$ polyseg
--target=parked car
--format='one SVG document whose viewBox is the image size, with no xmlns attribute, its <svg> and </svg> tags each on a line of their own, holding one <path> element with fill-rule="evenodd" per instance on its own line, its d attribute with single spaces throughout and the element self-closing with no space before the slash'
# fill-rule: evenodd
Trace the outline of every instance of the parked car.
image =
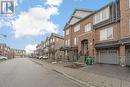
<svg viewBox="0 0 130 87">
<path fill-rule="evenodd" d="M 0 56 L 0 60 L 7 60 L 8 58 L 4 56 Z"/>
<path fill-rule="evenodd" d="M 39 59 L 42 59 L 43 57 L 44 56 L 39 56 Z"/>
<path fill-rule="evenodd" d="M 48 59 L 48 57 L 47 56 L 43 56 L 43 59 Z"/>
</svg>

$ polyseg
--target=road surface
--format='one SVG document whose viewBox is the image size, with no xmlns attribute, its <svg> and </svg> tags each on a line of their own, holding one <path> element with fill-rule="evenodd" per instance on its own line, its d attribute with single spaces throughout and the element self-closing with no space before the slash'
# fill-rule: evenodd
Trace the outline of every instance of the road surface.
<svg viewBox="0 0 130 87">
<path fill-rule="evenodd" d="M 44 67 L 33 62 L 27 58 L 15 58 L 17 59 L 13 59 L 2 62 L 0 62 L 0 87 L 82 87 L 82 86 L 75 82 L 67 78 L 56 72 L 52 70 L 50 70 Z"/>
</svg>

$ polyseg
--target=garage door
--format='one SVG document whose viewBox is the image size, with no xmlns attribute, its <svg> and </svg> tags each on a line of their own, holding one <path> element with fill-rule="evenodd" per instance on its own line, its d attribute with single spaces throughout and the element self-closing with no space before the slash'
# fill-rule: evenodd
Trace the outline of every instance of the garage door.
<svg viewBox="0 0 130 87">
<path fill-rule="evenodd" d="M 99 63 L 113 64 L 119 64 L 119 60 L 117 56 L 117 50 L 115 49 L 108 49 L 104 50 L 100 50 L 99 53 L 100 51 L 99 56 Z"/>
<path fill-rule="evenodd" d="M 127 51 L 127 57 L 126 62 L 129 67 L 130 65 L 130 49 L 127 49 L 126 53 Z"/>
</svg>

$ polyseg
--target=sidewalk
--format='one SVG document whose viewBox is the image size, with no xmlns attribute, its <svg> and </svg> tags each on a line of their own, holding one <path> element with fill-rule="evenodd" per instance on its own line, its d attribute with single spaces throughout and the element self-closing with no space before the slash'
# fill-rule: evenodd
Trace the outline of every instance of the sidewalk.
<svg viewBox="0 0 130 87">
<path fill-rule="evenodd" d="M 97 74 L 93 73 L 89 73 L 79 69 L 74 69 L 61 66 L 63 65 L 57 64 L 53 64 L 45 62 L 40 60 L 34 59 L 31 60 L 37 63 L 41 64 L 45 67 L 49 69 L 54 70 L 60 73 L 61 73 L 69 78 L 81 83 L 82 84 L 86 85 L 88 87 L 130 87 L 130 82 L 125 80 L 122 80 L 115 78 L 104 76 Z M 120 73 L 119 71 L 118 73 Z"/>
</svg>

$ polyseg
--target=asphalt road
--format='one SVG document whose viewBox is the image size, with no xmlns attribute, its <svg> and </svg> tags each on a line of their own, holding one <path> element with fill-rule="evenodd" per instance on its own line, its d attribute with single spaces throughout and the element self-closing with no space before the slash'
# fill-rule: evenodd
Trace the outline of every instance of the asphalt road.
<svg viewBox="0 0 130 87">
<path fill-rule="evenodd" d="M 13 59 L 5 61 L 0 63 L 0 87 L 81 87 L 81 85 L 80 84 L 73 81 L 56 72 L 52 70 L 50 70 L 33 62 L 27 58 L 15 58 L 17 59 Z"/>
</svg>

